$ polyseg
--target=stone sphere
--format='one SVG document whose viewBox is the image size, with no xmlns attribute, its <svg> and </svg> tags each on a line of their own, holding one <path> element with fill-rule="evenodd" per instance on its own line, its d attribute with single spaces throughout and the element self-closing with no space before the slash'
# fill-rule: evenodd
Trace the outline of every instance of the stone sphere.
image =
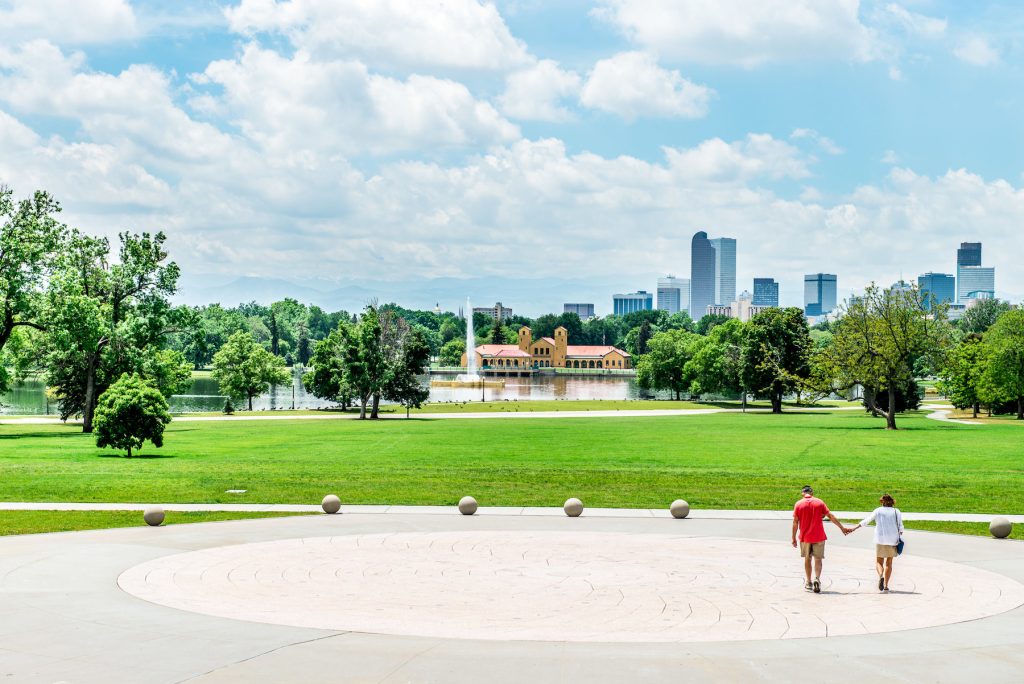
<svg viewBox="0 0 1024 684">
<path fill-rule="evenodd" d="M 150 526 L 159 526 L 165 521 L 165 511 L 160 507 L 152 506 L 144 509 L 143 517 L 146 524 Z"/>
<path fill-rule="evenodd" d="M 578 498 L 569 498 L 565 503 L 563 507 L 565 514 L 570 517 L 576 517 L 580 516 L 584 509 L 583 503 Z"/>
<path fill-rule="evenodd" d="M 458 509 L 461 514 L 466 515 L 474 515 L 478 508 L 478 502 L 471 496 L 463 496 L 458 503 Z"/>
<path fill-rule="evenodd" d="M 992 535 L 996 538 L 1002 539 L 1008 537 L 1012 530 L 1012 523 L 1007 518 L 999 516 L 992 519 L 989 528 Z"/>
<path fill-rule="evenodd" d="M 670 506 L 670 511 L 673 518 L 679 519 L 686 518 L 690 511 L 689 503 L 684 500 L 679 499 L 672 502 Z"/>
<path fill-rule="evenodd" d="M 324 497 L 321 504 L 323 511 L 328 514 L 335 514 L 340 510 L 341 504 L 339 497 L 332 494 Z"/>
</svg>

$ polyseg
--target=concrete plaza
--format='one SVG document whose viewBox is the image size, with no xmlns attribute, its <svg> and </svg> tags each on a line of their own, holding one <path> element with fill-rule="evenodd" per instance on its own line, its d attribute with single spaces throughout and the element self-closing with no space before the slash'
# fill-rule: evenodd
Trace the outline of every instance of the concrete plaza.
<svg viewBox="0 0 1024 684">
<path fill-rule="evenodd" d="M 575 520 L 559 515 L 449 515 L 356 513 L 0 538 L 0 676 L 4 681 L 77 682 L 304 682 L 320 680 L 371 682 L 546 681 L 787 681 L 812 673 L 819 681 L 958 681 L 982 675 L 987 682 L 1020 681 L 1024 670 L 1024 543 L 908 531 L 907 554 L 897 560 L 891 594 L 880 594 L 876 586 L 871 529 L 846 537 L 831 528 L 821 595 L 803 592 L 801 560 L 788 543 L 789 521 L 597 516 L 590 511 Z"/>
</svg>

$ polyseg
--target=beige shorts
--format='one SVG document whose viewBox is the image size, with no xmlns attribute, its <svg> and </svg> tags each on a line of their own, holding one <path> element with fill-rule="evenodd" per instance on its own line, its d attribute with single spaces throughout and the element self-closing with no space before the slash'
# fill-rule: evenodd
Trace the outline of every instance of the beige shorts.
<svg viewBox="0 0 1024 684">
<path fill-rule="evenodd" d="M 808 543 L 800 542 L 800 549 L 801 557 L 804 558 L 810 556 L 814 558 L 823 559 L 824 555 L 825 542 Z"/>
<path fill-rule="evenodd" d="M 886 545 L 876 544 L 876 558 L 893 558 L 897 556 L 897 547 L 894 545 Z"/>
</svg>

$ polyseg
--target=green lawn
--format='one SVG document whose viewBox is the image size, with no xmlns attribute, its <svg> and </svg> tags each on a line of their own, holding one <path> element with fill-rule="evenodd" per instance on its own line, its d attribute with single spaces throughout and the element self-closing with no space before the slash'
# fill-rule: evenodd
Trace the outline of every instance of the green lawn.
<svg viewBox="0 0 1024 684">
<path fill-rule="evenodd" d="M 141 511 L 0 511 L 0 536 L 11 535 L 141 526 L 145 526 Z M 166 513 L 164 525 L 258 518 L 264 518 L 302 515 L 295 513 L 262 512 L 252 513 L 228 512 L 180 512 L 170 511 Z"/>
<path fill-rule="evenodd" d="M 951 533 L 978 536 L 991 537 L 988 523 L 955 522 L 935 521 L 906 521 L 904 526 L 909 529 L 937 532 Z M 1014 539 L 1024 539 L 1024 525 L 1015 524 L 1009 538 Z"/>
<path fill-rule="evenodd" d="M 1024 463 L 1019 452 L 1024 426 L 1010 422 L 979 427 L 944 424 L 916 415 L 900 417 L 901 430 L 890 434 L 859 410 L 830 413 L 726 414 L 679 417 L 490 420 L 328 421 L 226 421 L 170 424 L 162 450 L 147 446 L 141 457 L 127 459 L 96 449 L 92 438 L 73 425 L 0 425 L 0 501 L 217 502 L 315 503 L 331 491 L 348 503 L 453 504 L 464 494 L 472 494 L 484 505 L 560 505 L 568 496 L 579 496 L 589 506 L 659 507 L 681 497 L 702 508 L 788 508 L 802 485 L 809 482 L 835 509 L 864 510 L 873 507 L 881 490 L 892 492 L 903 510 L 1024 513 Z M 244 495 L 225 494 L 228 489 L 248 489 Z"/>
</svg>

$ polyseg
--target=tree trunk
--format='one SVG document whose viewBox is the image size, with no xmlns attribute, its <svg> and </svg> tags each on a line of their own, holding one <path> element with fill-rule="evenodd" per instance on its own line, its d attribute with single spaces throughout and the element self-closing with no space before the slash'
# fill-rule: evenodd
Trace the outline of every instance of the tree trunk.
<svg viewBox="0 0 1024 684">
<path fill-rule="evenodd" d="M 1024 420 L 1024 397 L 1018 397 L 1017 404 L 1017 420 Z"/>
<path fill-rule="evenodd" d="M 90 354 L 87 369 L 86 387 L 84 399 L 83 412 L 83 433 L 91 433 L 93 430 L 93 424 L 94 408 L 96 401 L 96 365 L 97 361 L 96 354 Z"/>
<path fill-rule="evenodd" d="M 131 458 L 132 456 L 132 449 L 130 444 L 127 448 L 127 458 Z"/>
<path fill-rule="evenodd" d="M 896 391 L 891 382 L 888 391 L 888 410 L 885 415 L 886 419 L 886 430 L 896 430 L 895 410 L 896 404 Z"/>
<path fill-rule="evenodd" d="M 770 395 L 770 400 L 773 414 L 782 414 L 782 392 L 780 391 L 773 390 Z"/>
<path fill-rule="evenodd" d="M 364 395 L 360 397 L 360 409 L 359 420 L 366 420 L 366 408 L 368 397 Z"/>
<path fill-rule="evenodd" d="M 372 408 L 370 418 L 371 420 L 375 420 L 379 418 L 379 408 L 380 394 L 374 392 L 372 402 Z"/>
<path fill-rule="evenodd" d="M 410 405 L 406 405 L 406 418 L 409 419 L 410 415 Z"/>
<path fill-rule="evenodd" d="M 980 408 L 978 403 L 974 403 L 973 406 L 973 418 L 977 418 L 979 413 Z"/>
<path fill-rule="evenodd" d="M 248 393 L 248 409 L 250 412 L 253 411 L 253 395 L 252 393 Z"/>
</svg>

